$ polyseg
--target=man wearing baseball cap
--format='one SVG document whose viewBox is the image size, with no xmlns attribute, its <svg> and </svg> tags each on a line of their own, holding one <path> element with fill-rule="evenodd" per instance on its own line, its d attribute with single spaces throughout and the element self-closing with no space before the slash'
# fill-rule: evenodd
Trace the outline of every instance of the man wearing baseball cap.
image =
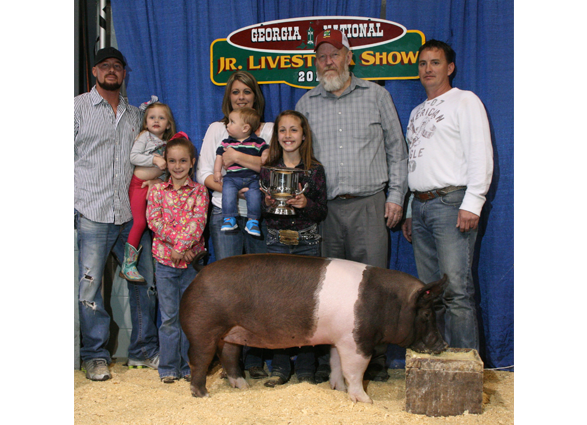
<svg viewBox="0 0 587 425">
<path fill-rule="evenodd" d="M 321 225 L 321 232 L 323 237 L 322 256 L 347 259 L 383 268 L 389 267 L 389 228 L 395 227 L 402 218 L 404 200 L 407 190 L 407 151 L 397 113 L 390 94 L 384 87 L 358 78 L 348 70 L 353 56 L 348 39 L 340 30 L 326 29 L 316 37 L 316 71 L 320 84 L 302 96 L 295 108 L 308 118 L 312 130 L 315 157 L 325 166 L 327 186 L 328 215 Z M 364 378 L 383 382 L 388 379 L 385 355 L 387 346 L 377 346 Z M 329 367 L 320 356 L 315 380 L 322 381 L 328 379 Z"/>
<path fill-rule="evenodd" d="M 130 160 L 130 152 L 133 142 L 140 131 L 141 114 L 138 108 L 130 105 L 120 92 L 126 73 L 126 62 L 121 52 L 111 46 L 97 51 L 92 72 L 97 82 L 90 92 L 74 97 L 74 194 L 75 224 L 77 232 L 79 279 L 79 317 L 82 340 L 81 359 L 88 379 L 99 381 L 110 379 L 111 375 L 108 366 L 112 359 L 106 347 L 109 338 L 110 318 L 101 295 L 102 279 L 107 257 L 111 252 L 121 261 L 124 257 L 124 247 L 132 222 L 128 192 L 133 170 Z M 146 284 L 141 286 L 128 283 L 129 299 L 132 327 L 128 352 L 129 366 L 145 366 L 157 368 L 159 361 L 158 334 L 156 324 L 156 295 L 154 291 L 153 264 L 150 248 L 145 250 L 138 264 L 140 274 L 145 277 Z M 150 234 L 145 232 L 140 242 L 144 246 L 151 246 Z"/>
</svg>

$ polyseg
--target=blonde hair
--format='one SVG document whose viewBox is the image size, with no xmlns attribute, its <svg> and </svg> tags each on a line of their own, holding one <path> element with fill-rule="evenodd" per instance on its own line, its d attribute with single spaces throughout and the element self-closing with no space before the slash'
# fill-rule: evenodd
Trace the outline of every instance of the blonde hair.
<svg viewBox="0 0 587 425">
<path fill-rule="evenodd" d="M 148 105 L 144 112 L 141 127 L 141 133 L 147 131 L 147 112 L 151 109 L 155 107 L 161 107 L 165 112 L 171 128 L 165 130 L 160 140 L 168 141 L 176 132 L 176 126 L 174 118 L 170 108 L 167 104 L 162 103 L 158 102 L 155 102 L 149 105 Z"/>
</svg>

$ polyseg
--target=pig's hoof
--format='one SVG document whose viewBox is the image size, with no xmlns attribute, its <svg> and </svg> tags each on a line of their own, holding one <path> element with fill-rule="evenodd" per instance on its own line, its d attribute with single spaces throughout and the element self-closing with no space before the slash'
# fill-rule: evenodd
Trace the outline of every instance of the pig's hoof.
<svg viewBox="0 0 587 425">
<path fill-rule="evenodd" d="M 195 397 L 202 398 L 206 397 L 210 397 L 209 393 L 206 391 L 202 392 L 198 391 L 196 391 L 192 389 L 191 392 L 192 396 Z"/>
<path fill-rule="evenodd" d="M 331 377 L 330 381 L 330 385 L 333 390 L 343 391 L 347 391 L 347 387 L 344 381 L 344 379 L 332 379 Z"/>
<path fill-rule="evenodd" d="M 234 388 L 242 389 L 246 389 L 250 387 L 249 386 L 245 379 L 243 377 L 235 378 L 228 376 L 228 378 L 230 385 Z"/>
<path fill-rule="evenodd" d="M 355 403 L 358 402 L 369 403 L 373 403 L 372 399 L 363 391 L 362 393 L 357 392 L 353 393 L 349 392 L 348 395 L 351 400 Z"/>
</svg>

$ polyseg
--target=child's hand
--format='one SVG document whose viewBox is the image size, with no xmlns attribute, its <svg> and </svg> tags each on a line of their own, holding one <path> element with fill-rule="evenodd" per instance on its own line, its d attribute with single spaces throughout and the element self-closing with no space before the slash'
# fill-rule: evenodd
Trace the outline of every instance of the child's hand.
<svg viewBox="0 0 587 425">
<path fill-rule="evenodd" d="M 298 195 L 297 195 L 293 198 L 289 199 L 286 203 L 292 206 L 292 207 L 301 209 L 306 207 L 307 205 L 307 199 L 303 193 Z M 301 191 L 302 187 L 301 183 L 299 183 L 299 191 Z"/>
<path fill-rule="evenodd" d="M 160 184 L 162 183 L 162 180 L 158 178 L 149 180 L 144 181 L 141 185 L 141 189 L 142 188 L 148 187 L 146 198 L 148 198 L 148 196 L 153 188 L 158 189 Z"/>
<path fill-rule="evenodd" d="M 187 251 L 186 251 L 184 255 L 184 261 L 189 264 L 192 262 L 196 255 L 191 249 Z"/>
<path fill-rule="evenodd" d="M 171 262 L 172 260 L 173 264 L 178 265 L 180 261 L 184 259 L 184 253 L 180 253 L 174 249 L 172 249 L 171 252 Z"/>
<path fill-rule="evenodd" d="M 265 205 L 268 207 L 272 206 L 276 201 L 266 192 L 265 192 L 261 189 L 265 194 Z"/>
<path fill-rule="evenodd" d="M 156 154 L 154 154 L 153 159 L 153 164 L 157 166 L 160 170 L 165 170 L 166 168 L 166 162 L 164 158 L 160 155 Z"/>
<path fill-rule="evenodd" d="M 214 172 L 214 180 L 216 183 L 220 183 L 222 180 L 222 173 L 220 172 Z"/>
</svg>

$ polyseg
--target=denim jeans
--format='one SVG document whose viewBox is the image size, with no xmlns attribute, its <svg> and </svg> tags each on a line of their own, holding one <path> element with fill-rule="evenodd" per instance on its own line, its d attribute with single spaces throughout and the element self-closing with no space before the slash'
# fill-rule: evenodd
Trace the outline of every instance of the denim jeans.
<svg viewBox="0 0 587 425">
<path fill-rule="evenodd" d="M 452 192 L 444 196 L 425 201 L 414 198 L 412 205 L 412 241 L 419 278 L 426 284 L 440 279 L 446 272 L 449 282 L 444 294 L 443 301 L 436 307 L 439 326 L 447 343 L 454 348 L 470 348 L 479 350 L 479 341 L 472 272 L 472 266 L 477 230 L 462 232 L 456 227 L 459 209 L 465 193 L 465 189 Z"/>
<path fill-rule="evenodd" d="M 224 218 L 234 217 L 238 217 L 238 192 L 245 187 L 250 189 L 244 193 L 247 206 L 247 218 L 259 220 L 261 217 L 261 204 L 264 196 L 260 190 L 259 181 L 259 177 L 246 177 L 230 176 L 226 175 L 223 180 L 222 193 L 222 209 Z"/>
<path fill-rule="evenodd" d="M 223 221 L 222 209 L 214 206 L 210 220 L 210 231 L 215 257 L 218 260 L 237 255 L 259 253 L 267 253 L 266 244 L 263 235 L 267 234 L 266 225 L 265 221 L 260 221 L 261 237 L 255 237 L 249 234 L 245 231 L 246 217 L 236 216 L 239 227 L 237 230 L 224 232 L 220 231 Z"/>
<path fill-rule="evenodd" d="M 296 355 L 295 361 L 295 372 L 298 378 L 307 377 L 314 377 L 315 369 L 315 352 L 313 346 L 306 346 L 302 347 L 297 347 L 286 349 L 279 349 L 273 350 L 272 367 L 272 376 L 280 376 L 287 380 L 289 379 L 291 372 L 291 363 L 290 356 Z"/>
<path fill-rule="evenodd" d="M 120 263 L 124 257 L 124 247 L 133 221 L 120 225 L 93 222 L 76 211 L 75 218 L 77 232 L 79 279 L 79 314 L 82 343 L 80 354 L 83 361 L 100 358 L 111 362 L 111 357 L 106 347 L 109 337 L 110 317 L 105 308 L 101 292 L 104 269 L 108 255 L 112 252 Z M 146 279 L 146 285 L 138 285 L 128 282 L 129 301 L 132 325 L 132 330 L 127 357 L 138 360 L 145 360 L 156 356 L 159 350 L 157 327 L 156 328 L 157 299 L 155 290 L 150 232 L 145 231 L 141 239 L 141 245 L 144 247 L 138 263 L 138 271 Z"/>
<path fill-rule="evenodd" d="M 246 217 L 237 216 L 236 219 L 239 226 L 237 230 L 222 232 L 220 229 L 223 223 L 223 214 L 222 210 L 214 205 L 210 221 L 210 233 L 215 256 L 216 260 L 218 260 L 245 253 L 249 254 L 262 253 L 267 253 L 267 248 L 263 235 L 267 235 L 267 230 L 265 220 L 260 220 L 261 237 L 256 237 L 249 234 L 245 231 Z M 254 366 L 263 367 L 263 349 L 252 347 L 243 347 L 244 366 L 246 370 Z"/>
<path fill-rule="evenodd" d="M 181 327 L 179 319 L 179 306 L 182 295 L 197 274 L 195 269 L 190 265 L 185 269 L 172 267 L 157 263 L 156 269 L 158 296 L 161 315 L 161 324 L 159 328 L 160 350 L 160 361 L 158 371 L 161 378 L 170 376 L 180 378 L 190 374 L 188 354 L 189 343 Z"/>
<path fill-rule="evenodd" d="M 320 242 L 315 240 L 299 240 L 297 245 L 287 245 L 280 242 L 278 236 L 268 233 L 266 238 L 267 242 L 267 253 L 275 253 L 292 254 L 301 255 L 320 256 Z"/>
</svg>

